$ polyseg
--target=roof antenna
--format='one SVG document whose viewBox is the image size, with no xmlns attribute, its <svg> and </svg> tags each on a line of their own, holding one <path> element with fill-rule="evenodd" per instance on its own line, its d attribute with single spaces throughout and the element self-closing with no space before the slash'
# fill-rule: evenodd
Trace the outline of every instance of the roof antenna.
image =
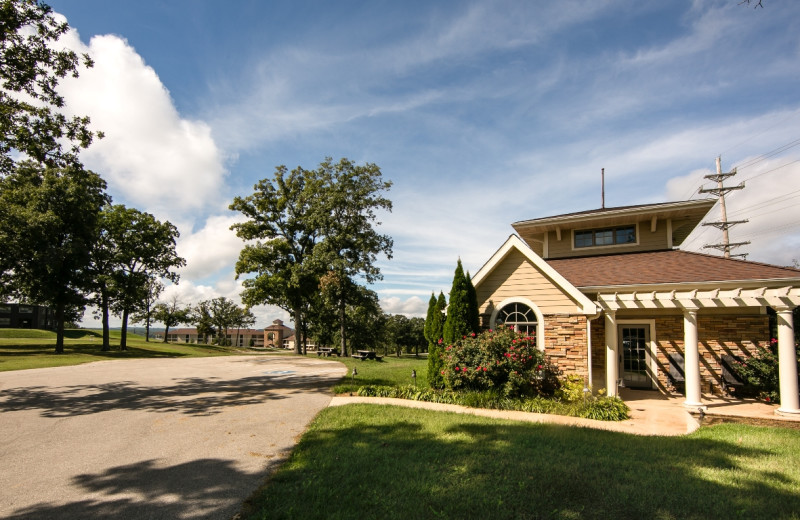
<svg viewBox="0 0 800 520">
<path fill-rule="evenodd" d="M 601 209 L 605 209 L 605 200 L 604 179 L 604 168 L 602 168 L 601 171 Z"/>
</svg>

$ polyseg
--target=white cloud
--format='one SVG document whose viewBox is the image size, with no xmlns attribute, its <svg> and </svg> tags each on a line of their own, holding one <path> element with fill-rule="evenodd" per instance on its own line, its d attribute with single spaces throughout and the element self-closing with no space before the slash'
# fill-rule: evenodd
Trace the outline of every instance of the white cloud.
<svg viewBox="0 0 800 520">
<path fill-rule="evenodd" d="M 240 216 L 228 215 L 217 215 L 208 217 L 203 228 L 193 233 L 183 233 L 177 243 L 177 254 L 186 259 L 187 265 L 179 271 L 182 277 L 195 280 L 203 279 L 218 273 L 222 269 L 228 269 L 238 260 L 238 255 L 244 244 L 229 227 L 234 224 L 243 220 Z"/>
<path fill-rule="evenodd" d="M 410 317 L 425 317 L 427 313 L 427 309 L 428 303 L 417 296 L 414 296 L 404 300 L 398 297 L 380 298 L 380 304 L 385 313 L 392 314 L 401 314 Z"/>
<path fill-rule="evenodd" d="M 114 35 L 94 36 L 87 47 L 81 42 L 77 31 L 72 30 L 62 38 L 64 43 L 79 52 L 89 54 L 94 61 L 94 67 L 82 71 L 79 78 L 64 78 L 59 87 L 72 114 L 91 116 L 92 128 L 105 132 L 105 138 L 97 141 L 81 155 L 86 166 L 100 173 L 108 182 L 111 193 L 124 195 L 125 200 L 154 213 L 179 215 L 188 210 L 200 209 L 219 196 L 226 173 L 221 152 L 212 138 L 210 128 L 205 122 L 185 119 L 178 113 L 168 92 L 157 75 L 124 39 Z"/>
</svg>

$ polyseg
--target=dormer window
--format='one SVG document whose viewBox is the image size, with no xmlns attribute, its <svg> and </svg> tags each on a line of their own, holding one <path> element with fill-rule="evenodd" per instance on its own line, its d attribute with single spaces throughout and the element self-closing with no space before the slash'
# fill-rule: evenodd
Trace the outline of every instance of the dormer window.
<svg viewBox="0 0 800 520">
<path fill-rule="evenodd" d="M 623 226 L 621 227 L 574 231 L 574 242 L 575 248 L 597 247 L 630 244 L 636 244 L 636 226 Z"/>
</svg>

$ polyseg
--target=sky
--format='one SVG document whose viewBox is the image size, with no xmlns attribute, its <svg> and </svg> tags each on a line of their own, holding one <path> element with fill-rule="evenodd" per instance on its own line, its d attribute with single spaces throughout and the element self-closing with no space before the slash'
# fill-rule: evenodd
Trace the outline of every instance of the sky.
<svg viewBox="0 0 800 520">
<path fill-rule="evenodd" d="M 600 171 L 605 168 L 605 207 L 703 198 L 718 155 L 724 172 L 738 168 L 730 184 L 746 183 L 726 199 L 729 220 L 750 220 L 731 229 L 731 242 L 751 241 L 739 250 L 750 260 L 790 266 L 800 255 L 800 1 L 764 0 L 762 9 L 733 0 L 682 1 L 600 0 L 463 1 L 453 2 L 194 0 L 111 2 L 104 0 L 53 0 L 49 3 L 72 27 L 61 43 L 91 56 L 96 66 L 60 83 L 70 113 L 91 116 L 92 127 L 107 135 L 82 153 L 84 165 L 106 178 L 114 202 L 138 208 L 179 227 L 178 253 L 187 260 L 178 285 L 166 288 L 164 298 L 176 296 L 186 305 L 222 295 L 239 301 L 241 285 L 233 269 L 242 244 L 229 227 L 243 217 L 227 208 L 234 197 L 250 195 L 259 180 L 273 177 L 276 166 L 315 168 L 325 157 L 377 164 L 391 186 L 392 212 L 380 214 L 378 230 L 394 238 L 393 258 L 379 260 L 384 279 L 373 286 L 386 313 L 424 316 L 431 293 L 449 290 L 457 260 L 474 275 L 513 231 L 511 222 L 597 208 L 601 205 Z M 716 254 L 703 246 L 721 241 L 720 231 L 700 226 L 681 248 Z M 259 328 L 290 316 L 280 308 L 261 306 L 254 309 Z M 83 325 L 98 325 L 87 311 Z M 716 221 L 720 210 L 715 206 L 708 218 Z"/>
</svg>

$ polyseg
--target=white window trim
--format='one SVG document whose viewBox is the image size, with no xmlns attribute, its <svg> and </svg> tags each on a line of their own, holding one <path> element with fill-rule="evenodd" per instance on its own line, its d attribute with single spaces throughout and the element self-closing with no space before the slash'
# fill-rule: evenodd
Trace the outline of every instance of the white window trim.
<svg viewBox="0 0 800 520">
<path fill-rule="evenodd" d="M 635 242 L 631 242 L 622 244 L 616 244 L 595 246 L 579 247 L 575 247 L 575 233 L 579 231 L 581 232 L 586 231 L 594 231 L 608 229 L 614 230 L 618 228 L 628 227 L 628 225 L 624 225 L 605 227 L 598 227 L 578 229 L 571 229 L 571 251 L 587 251 L 603 249 L 614 249 L 618 248 L 636 246 L 640 245 L 640 237 L 639 222 L 633 224 L 635 231 L 636 238 Z"/>
<path fill-rule="evenodd" d="M 495 322 L 500 311 L 505 307 L 513 303 L 520 303 L 526 305 L 532 309 L 536 317 L 537 322 L 536 331 L 536 346 L 541 351 L 545 351 L 544 336 L 545 322 L 544 317 L 539 307 L 530 300 L 523 297 L 511 297 L 502 301 L 497 305 L 495 307 L 492 313 L 490 322 L 492 329 L 495 325 Z"/>
</svg>

